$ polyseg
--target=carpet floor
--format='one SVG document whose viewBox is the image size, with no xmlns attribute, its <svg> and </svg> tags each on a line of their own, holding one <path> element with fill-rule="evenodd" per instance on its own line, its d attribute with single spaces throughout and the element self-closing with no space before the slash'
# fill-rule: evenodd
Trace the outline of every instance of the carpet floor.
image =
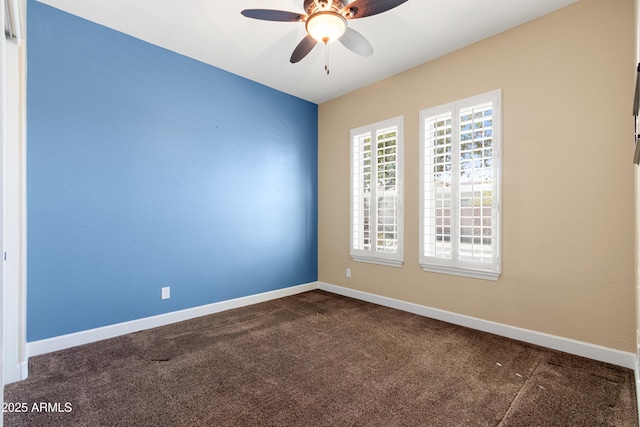
<svg viewBox="0 0 640 427">
<path fill-rule="evenodd" d="M 28 379 L 5 387 L 4 426 L 475 426 L 638 426 L 633 371 L 384 307 L 320 291 L 313 291 L 30 358 Z"/>
</svg>

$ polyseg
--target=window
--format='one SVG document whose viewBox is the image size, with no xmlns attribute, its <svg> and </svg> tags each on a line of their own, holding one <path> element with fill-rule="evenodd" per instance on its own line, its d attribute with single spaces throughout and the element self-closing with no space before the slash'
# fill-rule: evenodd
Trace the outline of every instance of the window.
<svg viewBox="0 0 640 427">
<path fill-rule="evenodd" d="M 399 267 L 403 261 L 403 192 L 402 181 L 403 117 L 398 117 L 370 125 L 351 130 L 351 255 L 354 260 Z"/>
<path fill-rule="evenodd" d="M 497 280 L 501 272 L 500 257 L 500 173 L 501 121 L 500 90 L 491 92 L 421 111 L 420 116 L 421 129 L 420 176 L 420 237 L 419 262 L 424 270 L 493 280 Z"/>
</svg>

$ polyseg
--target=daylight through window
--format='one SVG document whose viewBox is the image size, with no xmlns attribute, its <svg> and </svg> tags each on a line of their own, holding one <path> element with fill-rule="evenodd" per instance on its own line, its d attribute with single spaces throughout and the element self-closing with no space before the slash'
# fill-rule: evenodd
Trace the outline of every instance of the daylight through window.
<svg viewBox="0 0 640 427">
<path fill-rule="evenodd" d="M 420 263 L 424 270 L 496 280 L 500 273 L 500 117 L 500 90 L 421 111 L 421 172 Z"/>
<path fill-rule="evenodd" d="M 402 153 L 403 139 L 402 130 L 403 118 L 399 117 L 351 130 L 351 255 L 354 260 L 396 266 L 401 266 L 403 258 L 403 235 L 402 212 L 403 200 L 402 177 Z"/>
</svg>

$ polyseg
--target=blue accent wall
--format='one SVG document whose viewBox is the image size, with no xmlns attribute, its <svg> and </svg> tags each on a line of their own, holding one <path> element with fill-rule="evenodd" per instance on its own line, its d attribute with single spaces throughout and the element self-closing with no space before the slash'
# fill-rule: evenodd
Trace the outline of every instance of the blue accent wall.
<svg viewBox="0 0 640 427">
<path fill-rule="evenodd" d="M 317 105 L 286 94 L 36 2 L 28 0 L 27 151 L 27 341 L 33 341 L 310 282 L 317 281 Z M 161 300 L 162 286 L 171 286 L 171 299 Z"/>
</svg>

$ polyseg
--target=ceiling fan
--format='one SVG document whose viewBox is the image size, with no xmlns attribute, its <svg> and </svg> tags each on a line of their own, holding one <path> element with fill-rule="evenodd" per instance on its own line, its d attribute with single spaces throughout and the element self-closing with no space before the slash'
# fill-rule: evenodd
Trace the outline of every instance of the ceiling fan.
<svg viewBox="0 0 640 427">
<path fill-rule="evenodd" d="M 352 28 L 348 28 L 347 20 L 362 18 L 382 13 L 394 8 L 409 0 L 355 0 L 347 4 L 347 0 L 304 0 L 303 7 L 307 14 L 301 13 L 267 9 L 246 9 L 240 13 L 246 17 L 267 21 L 290 22 L 304 22 L 307 35 L 295 48 L 290 59 L 290 63 L 296 63 L 303 59 L 313 48 L 318 43 L 328 44 L 338 40 L 348 49 L 357 54 L 364 56 L 369 56 L 373 54 L 373 48 L 364 36 Z"/>
</svg>

